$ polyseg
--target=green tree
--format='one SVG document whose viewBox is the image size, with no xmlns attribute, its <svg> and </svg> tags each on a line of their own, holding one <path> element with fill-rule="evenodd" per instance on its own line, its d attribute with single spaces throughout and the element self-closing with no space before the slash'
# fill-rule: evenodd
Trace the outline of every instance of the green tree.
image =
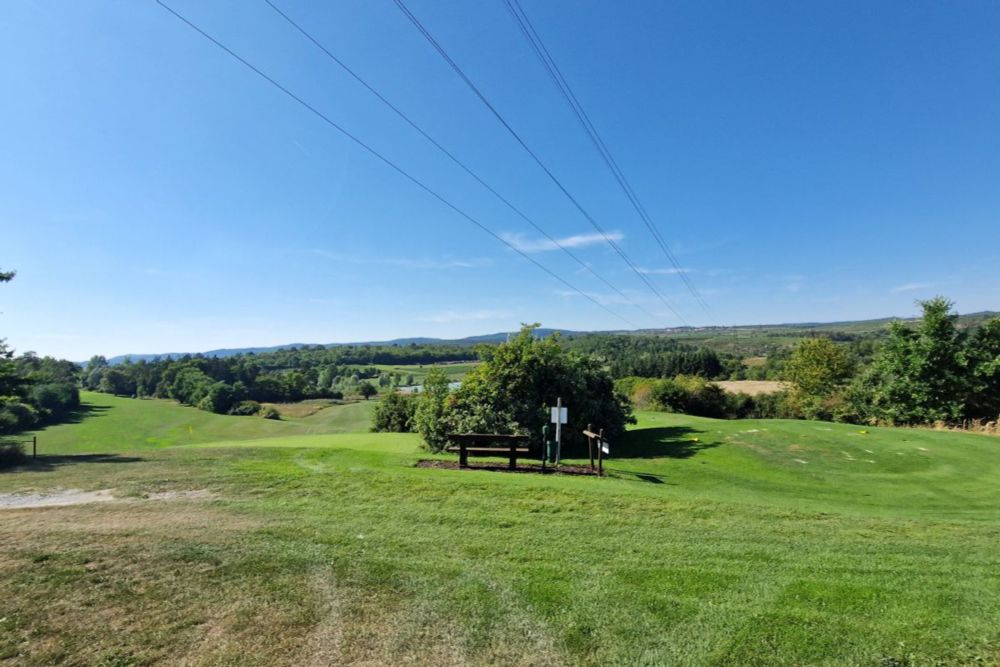
<svg viewBox="0 0 1000 667">
<path fill-rule="evenodd" d="M 375 396 L 378 392 L 377 388 L 371 383 L 367 381 L 361 383 L 358 387 L 358 391 L 361 396 L 368 400 L 373 396 Z"/>
<path fill-rule="evenodd" d="M 379 401 L 374 410 L 372 430 L 378 432 L 409 432 L 413 430 L 415 414 L 418 396 L 394 391 L 387 394 Z"/>
<path fill-rule="evenodd" d="M 969 375 L 967 371 L 965 353 L 965 335 L 956 326 L 957 315 L 952 310 L 952 303 L 941 296 L 921 303 L 924 316 L 914 329 L 897 322 L 892 323 L 888 340 L 877 353 L 870 369 L 860 380 L 853 393 L 864 404 L 860 411 L 871 419 L 903 424 L 960 421 L 965 413 L 965 406 L 969 391 Z"/>
<path fill-rule="evenodd" d="M 422 390 L 417 399 L 417 406 L 414 413 L 413 426 L 422 437 L 427 448 L 433 451 L 442 451 L 447 444 L 447 435 L 452 428 L 450 413 L 452 402 L 447 377 L 441 369 L 432 368 L 423 382 Z"/>
<path fill-rule="evenodd" d="M 797 345 L 786 365 L 786 372 L 788 377 L 805 396 L 820 397 L 828 396 L 849 380 L 853 372 L 853 364 L 848 354 L 843 348 L 827 338 L 811 338 L 803 341 Z"/>
<path fill-rule="evenodd" d="M 569 422 L 563 429 L 565 447 L 583 444 L 582 430 L 589 424 L 602 429 L 611 439 L 622 433 L 631 416 L 631 407 L 627 398 L 615 391 L 611 375 L 597 359 L 567 349 L 556 335 L 540 340 L 533 334 L 538 325 L 525 325 L 517 336 L 505 343 L 483 351 L 483 362 L 468 374 L 455 394 L 452 408 L 454 425 L 459 431 L 517 433 L 529 435 L 536 444 L 541 442 L 543 426 L 549 423 L 549 409 L 560 398 L 568 408 Z"/>
<path fill-rule="evenodd" d="M 969 382 L 969 394 L 966 406 L 967 415 L 974 419 L 1000 419 L 1000 318 L 995 318 L 977 328 L 968 341 L 966 355 L 970 373 Z"/>
</svg>

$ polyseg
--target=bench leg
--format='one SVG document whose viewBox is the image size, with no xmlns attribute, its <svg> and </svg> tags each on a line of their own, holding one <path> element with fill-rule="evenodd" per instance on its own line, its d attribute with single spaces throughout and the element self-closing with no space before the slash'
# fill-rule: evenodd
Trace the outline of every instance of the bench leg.
<svg viewBox="0 0 1000 667">
<path fill-rule="evenodd" d="M 467 449 L 464 443 L 460 445 L 460 455 L 459 464 L 460 468 L 468 468 L 468 454 Z"/>
<path fill-rule="evenodd" d="M 516 470 L 516 464 L 517 456 L 514 445 L 511 445 L 510 451 L 509 462 L 509 470 Z"/>
</svg>

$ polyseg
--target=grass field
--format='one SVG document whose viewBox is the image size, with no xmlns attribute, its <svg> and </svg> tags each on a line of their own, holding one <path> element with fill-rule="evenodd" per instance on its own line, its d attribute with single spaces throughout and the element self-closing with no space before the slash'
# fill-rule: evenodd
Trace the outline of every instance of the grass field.
<svg viewBox="0 0 1000 667">
<path fill-rule="evenodd" d="M 459 381 L 480 362 L 455 362 L 451 363 L 428 364 L 422 365 L 375 365 L 381 372 L 397 372 L 405 379 L 410 375 L 414 375 L 414 381 L 417 385 L 422 383 L 431 369 L 441 369 L 450 381 Z"/>
<path fill-rule="evenodd" d="M 117 500 L 88 505 L 0 510 L 0 665 L 324 665 L 328 664 L 515 665 L 959 665 L 1000 663 L 1000 452 L 993 437 L 921 430 L 863 429 L 841 425 L 786 421 L 722 421 L 644 412 L 635 431 L 613 447 L 609 479 L 415 468 L 422 455 L 415 435 L 344 432 L 363 429 L 361 417 L 327 408 L 303 419 L 278 422 L 211 415 L 168 403 L 86 395 L 94 408 L 80 423 L 54 427 L 39 434 L 45 458 L 33 468 L 0 473 L 0 493 L 61 488 L 112 489 Z M 164 491 L 199 491 L 159 500 Z"/>
</svg>

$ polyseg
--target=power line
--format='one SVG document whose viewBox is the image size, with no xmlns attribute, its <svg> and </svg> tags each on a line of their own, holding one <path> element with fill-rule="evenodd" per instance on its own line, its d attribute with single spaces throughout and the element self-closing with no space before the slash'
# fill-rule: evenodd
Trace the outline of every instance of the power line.
<svg viewBox="0 0 1000 667">
<path fill-rule="evenodd" d="M 631 299 L 620 289 L 596 271 L 568 248 L 563 245 L 536 222 L 490 185 L 473 170 L 437 141 L 399 108 L 335 55 L 317 39 L 277 6 L 272 0 L 264 0 L 273 10 L 334 62 L 383 103 L 425 139 L 491 193 L 517 215 L 529 224 L 555 246 L 574 260 L 582 267 L 624 299 L 627 303 L 639 309 L 651 318 L 655 319 L 654 315 Z"/>
<path fill-rule="evenodd" d="M 708 305 L 676 258 L 636 194 L 633 188 L 588 116 L 520 4 L 518 0 L 503 0 L 505 6 L 557 88 L 565 99 L 619 185 L 660 248 L 684 283 L 690 293 L 703 308 L 707 309 Z"/>
<path fill-rule="evenodd" d="M 635 324 L 567 281 L 507 241 L 488 227 L 455 205 L 421 181 L 338 124 L 323 113 L 219 41 L 182 15 L 160 0 L 154 1 L 185 24 L 289 97 L 295 101 L 359 146 L 468 221 L 527 260 L 546 273 L 607 312 L 635 328 Z"/>
<path fill-rule="evenodd" d="M 400 10 L 482 102 L 520 145 L 532 158 L 575 207 L 590 223 L 631 269 L 678 319 L 685 324 L 685 320 L 660 291 L 614 241 L 561 182 L 504 118 L 428 30 L 422 24 L 402 0 L 392 0 Z"/>
</svg>

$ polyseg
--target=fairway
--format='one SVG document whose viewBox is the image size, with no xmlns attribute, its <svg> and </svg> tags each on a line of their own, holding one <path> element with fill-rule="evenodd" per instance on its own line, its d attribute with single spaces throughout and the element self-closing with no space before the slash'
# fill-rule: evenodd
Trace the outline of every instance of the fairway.
<svg viewBox="0 0 1000 667">
<path fill-rule="evenodd" d="M 59 489 L 112 490 L 114 501 L 59 507 L 0 510 L 0 660 L 10 664 L 201 665 L 409 664 L 434 665 L 960 665 L 1000 663 L 1000 441 L 986 436 L 779 420 L 725 421 L 642 412 L 636 429 L 613 445 L 607 480 L 415 468 L 424 454 L 415 435 L 370 433 L 353 406 L 335 406 L 294 421 L 219 416 L 166 402 L 84 395 L 91 409 L 78 421 L 39 433 L 43 460 L 34 468 L 0 473 L 0 493 Z"/>
</svg>

